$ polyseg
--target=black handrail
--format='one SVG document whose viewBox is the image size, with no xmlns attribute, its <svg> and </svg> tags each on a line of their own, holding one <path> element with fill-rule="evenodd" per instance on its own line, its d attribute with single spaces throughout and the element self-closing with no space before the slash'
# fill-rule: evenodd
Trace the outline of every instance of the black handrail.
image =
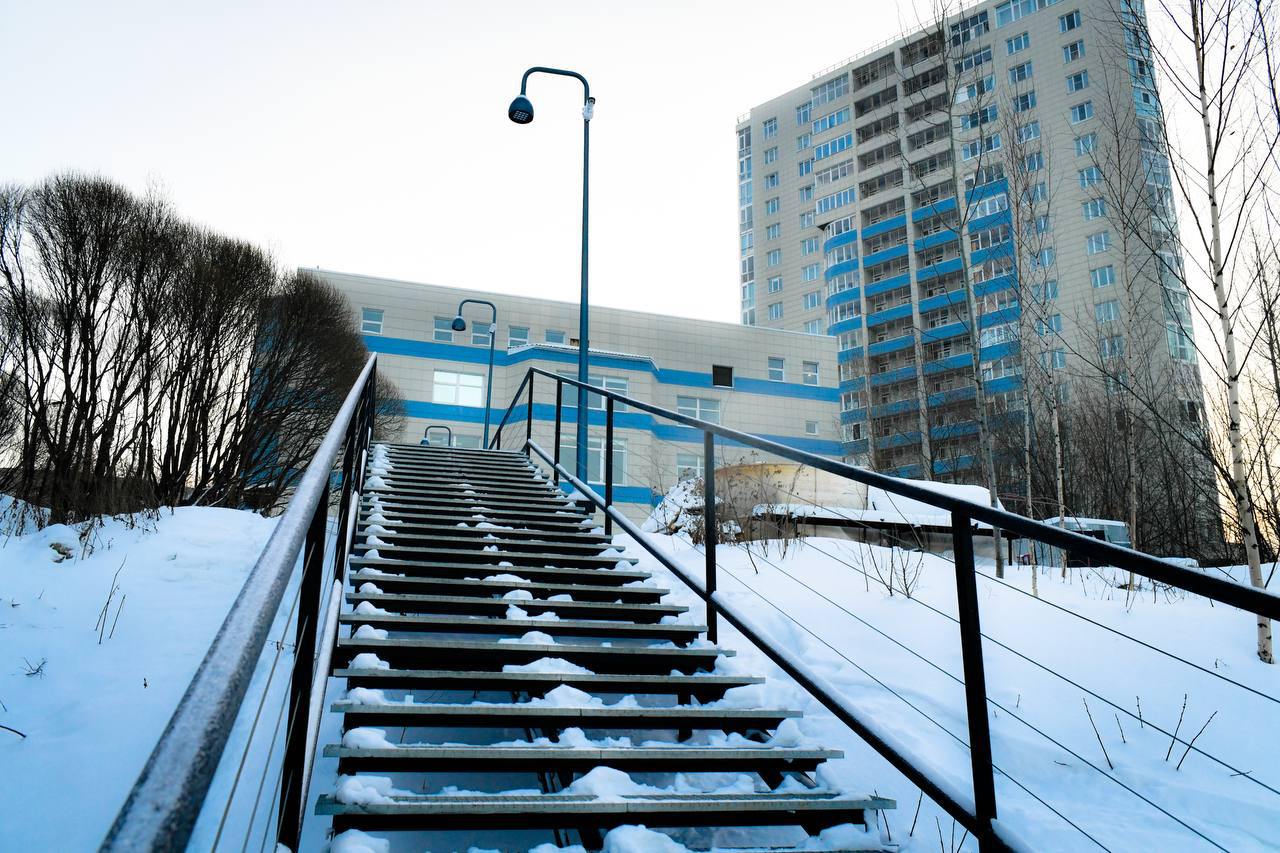
<svg viewBox="0 0 1280 853">
<path fill-rule="evenodd" d="M 281 783 L 277 841 L 296 851 L 302 821 L 306 786 L 307 748 L 319 716 L 311 714 L 313 690 L 325 690 L 325 673 L 316 673 L 317 626 L 323 602 L 331 600 L 322 581 L 327 520 L 333 467 L 342 453 L 342 475 L 333 564 L 333 580 L 343 582 L 350 531 L 348 526 L 373 428 L 376 403 L 376 355 L 371 355 L 298 483 L 287 506 L 101 846 L 101 851 L 185 850 L 283 597 L 301 563 L 300 594 Z"/>
<path fill-rule="evenodd" d="M 549 463 L 557 483 L 562 478 L 605 514 L 606 530 L 617 524 L 706 603 L 708 638 L 714 643 L 718 613 L 975 837 L 984 851 L 1013 849 L 996 831 L 997 811 L 973 545 L 975 520 L 1077 553 L 1270 619 L 1280 619 L 1280 596 L 1195 572 L 1154 557 L 986 505 L 934 491 L 912 483 L 799 450 L 760 437 L 695 418 L 531 366 L 502 419 L 504 423 L 528 384 L 526 453 Z M 751 624 L 748 616 L 716 590 L 718 526 L 716 512 L 714 440 L 716 436 L 950 512 L 973 789 L 971 799 L 930 777 L 923 762 L 887 740 L 843 700 L 835 688 Z M 613 504 L 612 440 L 615 402 L 694 428 L 703 432 L 705 576 L 702 585 L 668 557 Z M 567 384 L 606 398 L 604 461 L 604 497 L 559 464 L 563 387 Z M 555 447 L 551 455 L 532 439 L 533 375 L 540 374 L 556 382 Z"/>
</svg>

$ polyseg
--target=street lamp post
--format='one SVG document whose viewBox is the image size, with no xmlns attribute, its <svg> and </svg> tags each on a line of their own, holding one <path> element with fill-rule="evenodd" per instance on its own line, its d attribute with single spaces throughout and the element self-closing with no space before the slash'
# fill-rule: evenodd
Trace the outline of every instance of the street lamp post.
<svg viewBox="0 0 1280 853">
<path fill-rule="evenodd" d="M 528 124 L 533 120 L 534 112 L 532 104 L 526 96 L 528 77 L 537 72 L 576 78 L 584 87 L 583 118 L 583 155 L 580 318 L 579 323 L 578 380 L 584 387 L 579 387 L 576 430 L 576 475 L 583 483 L 588 481 L 587 464 L 587 392 L 585 387 L 589 382 L 588 354 L 589 350 L 588 323 L 588 265 L 589 131 L 595 100 L 590 94 L 588 81 L 582 74 L 568 70 L 537 66 L 528 69 L 522 77 L 520 93 L 511 103 L 508 113 L 510 119 L 517 124 Z M 603 453 L 610 453 L 612 448 L 605 448 Z"/>
<path fill-rule="evenodd" d="M 466 322 L 462 315 L 463 307 L 469 303 L 485 305 L 491 309 L 491 321 L 489 327 L 489 344 L 488 375 L 486 386 L 484 421 L 483 447 L 488 448 L 489 442 L 491 397 L 492 393 L 494 354 L 497 326 L 496 321 L 496 307 L 491 301 L 467 298 L 459 303 L 457 314 L 451 324 L 451 328 L 455 331 L 461 332 L 466 330 Z"/>
</svg>

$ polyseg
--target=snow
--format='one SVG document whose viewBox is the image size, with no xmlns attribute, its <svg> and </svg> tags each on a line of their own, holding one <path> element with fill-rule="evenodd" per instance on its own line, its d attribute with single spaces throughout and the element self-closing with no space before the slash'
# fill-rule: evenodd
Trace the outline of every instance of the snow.
<svg viewBox="0 0 1280 853">
<path fill-rule="evenodd" d="M 343 735 L 342 742 L 343 747 L 355 749 L 360 748 L 368 749 L 387 748 L 393 748 L 397 746 L 386 739 L 386 730 L 370 727 L 358 727 L 348 731 Z"/>
<path fill-rule="evenodd" d="M 105 519 L 92 535 L 94 550 L 85 557 L 75 529 L 61 525 L 0 539 L 0 588 L 3 598 L 0 632 L 0 722 L 27 734 L 25 739 L 0 730 L 0 778 L 7 780 L 0 801 L 1 848 L 16 850 L 95 850 L 114 819 L 276 523 L 250 512 L 218 508 L 177 508 L 131 528 L 126 520 Z M 118 569 L 117 590 L 101 642 L 95 626 Z M 58 563 L 54 544 L 70 546 L 73 556 Z M 40 669 L 38 675 L 27 675 L 27 662 Z"/>
<path fill-rule="evenodd" d="M 351 829 L 337 835 L 333 839 L 328 853 L 391 853 L 391 845 L 390 841 L 370 835 L 358 830 Z"/>
<path fill-rule="evenodd" d="M 485 581 L 496 582 L 519 583 L 529 583 L 526 579 L 510 573 L 502 573 L 488 576 L 484 578 Z"/>
<path fill-rule="evenodd" d="M 1197 850 L 1208 846 L 1190 830 L 1124 789 L 1121 782 L 1229 850 L 1273 850 L 1280 835 L 1280 798 L 1255 782 L 1280 789 L 1280 740 L 1270 736 L 1278 704 L 1221 680 L 1224 675 L 1272 697 L 1280 697 L 1280 671 L 1255 659 L 1253 618 L 1195 596 L 1153 594 L 1150 584 L 1129 598 L 1108 569 L 1074 571 L 1064 580 L 1056 569 L 1040 568 L 1040 602 L 1030 596 L 1030 568 L 1009 567 L 1005 586 L 988 579 L 995 567 L 979 559 L 979 591 L 1001 835 L 1022 839 L 1025 849 L 1056 851 L 1085 849 L 1091 843 L 1013 782 L 1021 783 L 1114 851 Z M 956 612 L 954 567 L 946 558 L 837 539 L 809 538 L 785 551 L 719 547 L 719 600 L 748 615 L 755 630 L 794 657 L 808 675 L 831 689 L 881 736 L 922 765 L 962 802 L 972 798 L 968 733 Z M 901 843 L 919 791 L 721 619 L 721 645 L 739 651 L 737 659 L 720 658 L 715 671 L 766 675 L 767 684 L 733 689 L 718 704 L 724 707 L 788 706 L 805 712 L 803 720 L 783 722 L 771 743 L 776 746 L 817 743 L 845 751 L 845 758 L 828 762 L 817 772 L 820 784 L 855 794 L 877 793 L 899 802 L 892 838 Z M 702 601 L 635 543 L 629 549 L 657 584 L 673 590 L 666 600 L 703 614 Z M 656 535 L 651 540 L 692 578 L 702 578 L 705 557 L 683 537 Z M 934 820 L 948 836 L 952 819 L 926 799 L 909 850 L 937 849 Z M 812 843 L 809 849 L 862 844 L 873 840 L 855 826 Z M 1047 605 L 1048 601 L 1155 646 L 1147 649 Z M 910 599 L 902 596 L 900 575 L 905 565 L 918 572 Z M 1172 732 L 1177 727 L 1184 695 L 1188 703 L 1178 742 L 1167 762 Z M 1179 770 L 1176 766 L 1188 742 L 1217 711 Z M 892 597 L 879 579 L 892 569 L 899 575 Z M 1160 651 L 1192 660 L 1204 671 L 1185 666 Z M 960 849 L 974 852 L 977 843 L 968 838 Z M 1116 770 L 1108 769 L 1099 736 Z M 1032 664 L 999 643 L 1043 664 Z M 1084 711 L 1086 698 L 1098 733 Z"/>
<path fill-rule="evenodd" d="M 350 669 L 382 669 L 386 670 L 390 669 L 390 664 L 382 660 L 375 654 L 366 652 L 355 655 L 350 664 Z"/>
<path fill-rule="evenodd" d="M 388 614 L 388 611 L 375 605 L 367 601 L 359 603 L 354 609 L 354 613 L 362 615 L 383 615 Z M 363 584 L 360 591 L 365 592 L 364 587 L 374 586 L 371 584 Z M 374 587 L 375 591 L 378 588 Z"/>
<path fill-rule="evenodd" d="M 503 666 L 502 672 L 547 673 L 584 674 L 593 674 L 591 670 L 560 658 L 543 657 L 526 664 L 508 664 Z"/>
<path fill-rule="evenodd" d="M 529 590 L 521 589 L 515 589 L 509 591 L 501 597 L 505 600 L 533 600 L 533 595 Z"/>
<path fill-rule="evenodd" d="M 388 638 L 388 631 L 384 629 L 380 629 L 369 625 L 360 625 L 353 634 L 354 639 L 363 639 L 384 640 Z"/>
<path fill-rule="evenodd" d="M 364 775 L 354 776 L 340 776 L 334 795 L 340 803 L 365 805 L 394 803 L 396 797 L 414 797 L 414 792 L 395 788 L 390 777 Z"/>
<path fill-rule="evenodd" d="M 503 638 L 498 641 L 502 643 L 525 644 L 534 645 L 555 645 L 556 641 L 549 635 L 540 631 L 530 631 L 517 638 Z"/>
</svg>

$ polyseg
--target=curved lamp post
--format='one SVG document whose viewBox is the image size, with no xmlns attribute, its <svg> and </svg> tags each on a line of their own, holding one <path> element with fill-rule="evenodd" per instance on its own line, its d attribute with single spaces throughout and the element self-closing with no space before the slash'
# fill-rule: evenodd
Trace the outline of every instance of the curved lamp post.
<svg viewBox="0 0 1280 853">
<path fill-rule="evenodd" d="M 590 95 L 588 82 L 582 74 L 568 70 L 537 66 L 528 69 L 522 77 L 520 93 L 512 102 L 508 111 L 509 119 L 518 124 L 527 124 L 533 121 L 534 109 L 526 95 L 528 78 L 536 72 L 576 78 L 584 87 L 583 118 L 583 155 L 580 316 L 579 324 L 578 381 L 585 387 L 589 382 L 588 356 L 589 348 L 588 323 L 588 271 L 589 129 L 595 101 Z M 584 482 L 588 482 L 587 463 L 587 392 L 584 387 L 579 387 L 576 432 L 576 476 Z M 610 447 L 604 453 L 612 452 Z"/>
<path fill-rule="evenodd" d="M 489 443 L 490 415 L 496 333 L 496 307 L 491 301 L 467 298 L 459 303 L 457 314 L 451 324 L 452 330 L 460 332 L 465 331 L 467 327 L 466 321 L 462 315 L 463 307 L 469 303 L 485 305 L 491 309 L 491 319 L 489 327 L 489 334 L 490 340 L 484 416 L 484 433 L 482 446 L 487 448 Z"/>
</svg>

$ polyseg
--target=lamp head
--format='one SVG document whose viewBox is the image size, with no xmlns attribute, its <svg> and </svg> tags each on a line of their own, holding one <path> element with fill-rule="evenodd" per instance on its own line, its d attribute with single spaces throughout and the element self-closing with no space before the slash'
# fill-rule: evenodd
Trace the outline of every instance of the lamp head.
<svg viewBox="0 0 1280 853">
<path fill-rule="evenodd" d="M 514 99 L 509 107 L 508 114 L 510 120 L 518 124 L 527 124 L 533 121 L 534 114 L 534 110 L 532 105 L 528 98 L 521 94 Z"/>
<path fill-rule="evenodd" d="M 466 321 L 460 314 L 452 320 L 451 327 L 454 331 L 461 332 L 466 330 Z"/>
</svg>

